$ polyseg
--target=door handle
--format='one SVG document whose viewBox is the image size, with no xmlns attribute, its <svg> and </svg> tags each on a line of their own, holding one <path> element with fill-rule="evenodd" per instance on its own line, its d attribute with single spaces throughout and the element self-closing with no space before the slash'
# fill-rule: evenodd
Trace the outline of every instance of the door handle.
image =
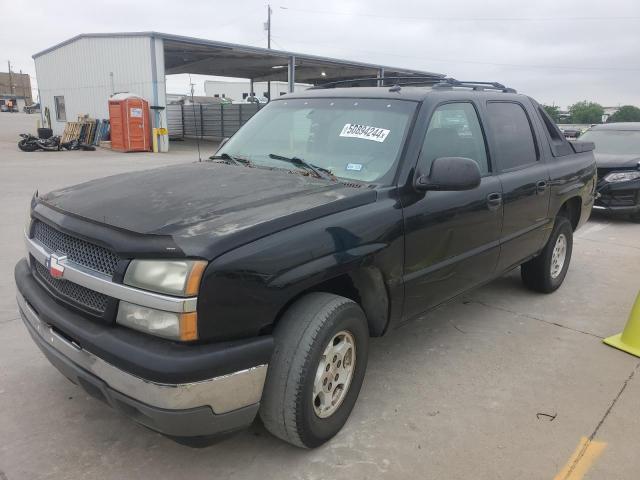
<svg viewBox="0 0 640 480">
<path fill-rule="evenodd" d="M 497 192 L 494 192 L 487 195 L 487 203 L 489 210 L 495 210 L 501 206 L 502 202 L 502 194 Z"/>
<path fill-rule="evenodd" d="M 545 192 L 547 186 L 547 182 L 545 180 L 541 180 L 536 183 L 536 189 L 537 193 L 541 194 Z"/>
</svg>

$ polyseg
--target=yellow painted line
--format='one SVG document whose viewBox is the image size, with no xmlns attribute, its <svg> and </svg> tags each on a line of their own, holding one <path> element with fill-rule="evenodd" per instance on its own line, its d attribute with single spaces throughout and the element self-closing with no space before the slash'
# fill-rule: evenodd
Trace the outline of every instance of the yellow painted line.
<svg viewBox="0 0 640 480">
<path fill-rule="evenodd" d="M 580 442 L 577 447 L 572 456 L 560 472 L 554 478 L 554 480 L 579 480 L 583 478 L 595 461 L 603 452 L 607 445 L 605 442 L 590 440 L 586 437 L 582 437 Z"/>
</svg>

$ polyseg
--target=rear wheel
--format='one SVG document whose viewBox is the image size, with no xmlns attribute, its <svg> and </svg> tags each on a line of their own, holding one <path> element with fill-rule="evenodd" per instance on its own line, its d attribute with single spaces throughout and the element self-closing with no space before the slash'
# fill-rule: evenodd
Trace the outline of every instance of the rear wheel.
<svg viewBox="0 0 640 480">
<path fill-rule="evenodd" d="M 274 332 L 275 348 L 269 367 L 260 410 L 260 415 L 265 426 L 272 434 L 296 446 L 308 448 L 319 446 L 337 434 L 348 418 L 357 399 L 364 377 L 367 363 L 369 334 L 365 315 L 356 303 L 346 298 L 326 293 L 311 293 L 293 304 L 279 322 Z"/>
<path fill-rule="evenodd" d="M 521 276 L 525 285 L 532 290 L 544 293 L 550 293 L 556 290 L 562 284 L 568 270 L 572 253 L 573 235 L 573 228 L 567 217 L 557 216 L 550 238 L 541 253 L 521 266 Z"/>
<path fill-rule="evenodd" d="M 39 147 L 34 143 L 26 140 L 20 140 L 18 143 L 18 148 L 22 151 L 28 152 L 32 152 L 37 151 Z"/>
</svg>

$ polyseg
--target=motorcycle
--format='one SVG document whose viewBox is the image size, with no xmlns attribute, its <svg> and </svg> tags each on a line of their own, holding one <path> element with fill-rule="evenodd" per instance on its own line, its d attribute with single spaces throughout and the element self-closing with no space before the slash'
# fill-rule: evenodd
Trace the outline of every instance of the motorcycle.
<svg viewBox="0 0 640 480">
<path fill-rule="evenodd" d="M 30 134 L 20 134 L 21 139 L 18 143 L 18 148 L 23 151 L 28 152 L 32 152 L 40 150 L 47 151 L 73 150 L 94 151 L 95 147 L 91 145 L 83 143 L 78 140 L 72 140 L 68 142 L 61 142 L 60 136 L 54 136 L 44 139 L 36 137 Z"/>
</svg>

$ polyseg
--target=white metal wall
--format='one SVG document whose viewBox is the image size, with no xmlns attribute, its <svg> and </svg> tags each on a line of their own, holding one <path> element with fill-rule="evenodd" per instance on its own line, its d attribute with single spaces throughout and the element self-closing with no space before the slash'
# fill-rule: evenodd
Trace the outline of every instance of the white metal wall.
<svg viewBox="0 0 640 480">
<path fill-rule="evenodd" d="M 149 101 L 151 105 L 165 105 L 164 57 L 162 40 L 146 36 L 134 37 L 113 37 L 103 38 L 82 38 L 34 58 L 42 111 L 49 106 L 54 133 L 62 134 L 66 122 L 57 120 L 53 96 L 64 95 L 67 121 L 75 121 L 78 115 L 87 114 L 94 118 L 108 118 L 108 98 L 112 93 L 129 92 L 137 94 Z M 155 44 L 155 76 L 152 70 L 154 63 L 152 59 L 153 44 Z M 156 81 L 154 90 L 154 76 Z"/>
<path fill-rule="evenodd" d="M 237 102 L 243 100 L 243 93 L 249 93 L 250 87 L 250 80 L 241 81 L 206 80 L 204 86 L 206 96 L 212 96 L 225 94 L 226 98 L 232 99 Z M 271 89 L 272 97 L 276 98 L 288 92 L 288 82 L 278 81 L 271 81 Z M 264 93 L 268 90 L 267 82 L 254 82 L 254 92 L 258 97 L 262 97 Z M 294 86 L 294 91 L 300 91 L 308 88 L 312 85 L 308 84 L 295 83 Z"/>
</svg>

